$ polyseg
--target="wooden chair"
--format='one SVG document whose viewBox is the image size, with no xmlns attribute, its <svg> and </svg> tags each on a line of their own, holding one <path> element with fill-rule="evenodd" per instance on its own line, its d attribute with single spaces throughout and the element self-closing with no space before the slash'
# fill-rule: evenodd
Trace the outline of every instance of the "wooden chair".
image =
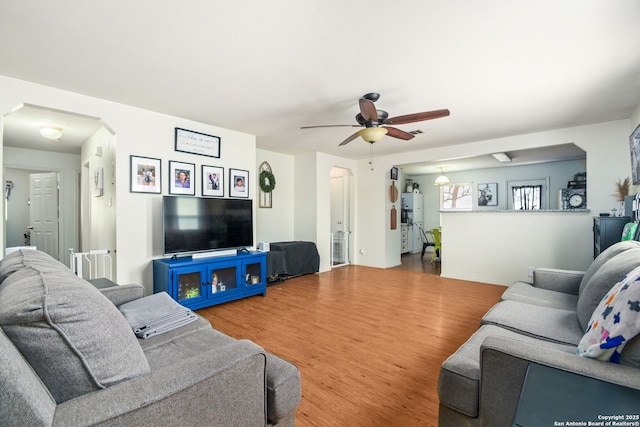
<svg viewBox="0 0 640 427">
<path fill-rule="evenodd" d="M 423 244 L 422 249 L 421 255 L 421 259 L 423 259 L 427 247 L 430 246 L 436 246 L 436 244 L 432 230 L 426 231 L 422 228 L 424 227 L 419 226 L 419 230 L 421 239 Z"/>
</svg>

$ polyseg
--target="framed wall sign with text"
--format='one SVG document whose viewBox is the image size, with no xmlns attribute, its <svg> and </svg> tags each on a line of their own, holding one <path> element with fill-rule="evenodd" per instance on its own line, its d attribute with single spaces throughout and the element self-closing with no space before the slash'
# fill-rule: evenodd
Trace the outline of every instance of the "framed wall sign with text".
<svg viewBox="0 0 640 427">
<path fill-rule="evenodd" d="M 220 137 L 192 131 L 180 128 L 175 128 L 175 151 L 178 151 L 207 156 L 211 157 L 220 158 L 220 145 L 221 141 Z"/>
</svg>

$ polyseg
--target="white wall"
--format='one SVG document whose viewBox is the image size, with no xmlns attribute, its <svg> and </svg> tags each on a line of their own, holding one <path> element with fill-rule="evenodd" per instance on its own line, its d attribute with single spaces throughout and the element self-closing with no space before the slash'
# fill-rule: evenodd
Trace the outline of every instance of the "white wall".
<svg viewBox="0 0 640 427">
<path fill-rule="evenodd" d="M 400 253 L 399 248 L 400 230 L 388 230 L 388 204 L 385 197 L 389 185 L 388 174 L 392 166 L 422 161 L 481 155 L 496 152 L 563 144 L 572 142 L 587 152 L 588 203 L 592 215 L 602 212 L 608 212 L 611 208 L 611 195 L 617 178 L 630 175 L 629 137 L 630 131 L 629 119 L 610 122 L 477 142 L 449 147 L 443 147 L 406 153 L 374 159 L 375 171 L 368 171 L 367 159 L 358 162 L 358 231 L 357 248 L 365 249 L 365 256 L 357 257 L 357 263 L 381 267 L 389 267 L 400 264 Z M 491 255 L 492 251 L 487 249 L 487 245 L 478 243 L 476 255 L 463 263 L 448 263 L 443 256 L 442 275 L 446 277 L 474 277 L 479 281 L 490 276 L 486 271 L 497 268 L 501 260 Z M 545 245 L 549 247 L 564 247 L 566 241 L 576 241 L 576 236 L 583 236 L 576 243 L 574 254 L 587 264 L 592 257 L 590 216 L 581 221 L 576 221 L 572 227 L 550 227 L 557 231 Z M 532 265 L 543 266 L 521 248 L 515 247 L 510 257 L 525 266 Z M 499 247 L 510 246 L 510 235 L 498 234 L 491 244 Z M 491 279 L 500 283 L 509 283 L 517 278 L 506 272 L 503 277 Z M 557 221 L 552 217 L 548 216 L 545 221 Z M 564 261 L 564 254 L 557 261 Z"/>
<path fill-rule="evenodd" d="M 293 161 L 294 197 L 294 239 L 315 241 L 321 254 L 321 270 L 329 268 L 330 195 L 328 182 L 332 166 L 354 170 L 355 224 L 355 263 L 379 267 L 391 267 L 400 263 L 399 230 L 390 230 L 388 201 L 389 169 L 393 166 L 425 160 L 434 160 L 491 153 L 573 142 L 587 152 L 589 208 L 595 213 L 609 210 L 612 187 L 618 177 L 630 175 L 628 136 L 640 119 L 640 109 L 634 113 L 632 121 L 624 120 L 497 139 L 417 151 L 374 159 L 374 171 L 370 170 L 368 159 L 353 161 L 320 154 L 297 155 Z M 23 102 L 99 117 L 114 130 L 118 143 L 116 158 L 116 198 L 118 281 L 122 283 L 135 282 L 144 284 L 148 293 L 152 288 L 151 260 L 161 255 L 161 197 L 157 195 L 129 193 L 129 155 L 140 155 L 162 159 L 162 190 L 167 193 L 168 159 L 194 163 L 199 178 L 201 164 L 225 167 L 226 174 L 231 167 L 255 172 L 257 159 L 254 136 L 32 83 L 0 76 L 0 111 L 4 114 Z M 174 152 L 174 127 L 180 127 L 221 137 L 221 159 Z M 575 235 L 575 230 L 565 230 L 549 241 L 549 245 L 559 244 Z M 249 190 L 252 198 L 256 193 L 256 172 L 250 174 Z M 476 259 L 471 264 L 480 272 L 487 259 Z M 579 248 L 582 258 L 589 260 L 589 248 Z M 580 233 L 590 235 L 590 227 L 581 226 Z M 201 194 L 198 184 L 196 195 Z M 452 276 L 457 272 L 449 271 Z"/>
<path fill-rule="evenodd" d="M 396 230 L 390 230 L 389 216 L 391 205 L 387 197 L 388 188 L 390 184 L 390 169 L 393 165 L 384 159 L 375 159 L 373 166 L 369 164 L 369 159 L 364 159 L 357 162 L 356 183 L 355 255 L 355 264 L 386 268 L 400 264 L 400 228 L 399 224 Z M 400 203 L 396 203 L 397 210 Z"/>
<path fill-rule="evenodd" d="M 89 164 L 88 169 L 83 166 L 81 179 L 86 201 L 82 211 L 82 238 L 83 244 L 80 251 L 98 250 L 103 249 L 116 250 L 116 212 L 115 171 L 116 149 L 115 138 L 106 128 L 102 127 L 88 139 L 82 147 L 81 158 L 82 165 Z M 102 196 L 97 196 L 95 178 L 98 168 L 103 168 L 103 189 Z"/>
<path fill-rule="evenodd" d="M 315 190 L 317 185 L 316 178 L 316 153 L 306 153 L 295 156 L 294 165 L 294 190 L 293 194 L 294 204 L 294 240 L 310 241 L 317 242 L 317 195 Z"/>
<path fill-rule="evenodd" d="M 636 127 L 640 125 L 640 105 L 637 105 L 639 106 L 635 109 L 630 118 L 630 133 L 629 131 L 630 135 Z"/>
<path fill-rule="evenodd" d="M 272 208 L 262 208 L 258 207 L 256 216 L 257 242 L 263 241 L 274 242 L 294 240 L 294 160 L 293 156 L 258 149 L 256 153 L 256 165 L 255 169 L 258 173 L 258 168 L 262 162 L 267 161 L 272 168 L 272 172 L 276 180 L 276 186 L 272 193 Z M 255 203 L 258 203 L 256 195 Z"/>
<path fill-rule="evenodd" d="M 320 272 L 331 269 L 330 249 L 331 235 L 331 213 L 330 209 L 331 203 L 330 180 L 332 168 L 337 167 L 352 171 L 356 168 L 356 162 L 322 153 L 306 153 L 295 156 L 294 177 L 294 204 L 295 208 L 294 233 L 294 240 L 312 241 L 316 244 L 320 257 Z"/>
<path fill-rule="evenodd" d="M 118 147 L 116 155 L 116 178 L 117 261 L 118 269 L 117 282 L 122 283 L 139 283 L 144 285 L 147 293 L 151 293 L 153 280 L 151 260 L 162 255 L 162 240 L 161 195 L 130 193 L 129 188 L 130 170 L 130 154 L 162 159 L 162 193 L 168 194 L 168 160 L 195 163 L 197 179 L 200 179 L 201 164 L 224 167 L 228 178 L 229 167 L 250 171 L 249 193 L 251 198 L 256 194 L 256 157 L 255 136 L 116 103 L 6 77 L 0 75 L 0 111 L 3 115 L 22 103 L 27 103 L 99 117 L 110 126 L 116 135 Z M 174 151 L 174 132 L 175 126 L 221 137 L 221 159 Z M 196 185 L 196 195 L 200 195 L 202 186 Z M 228 184 L 224 190 L 228 196 Z"/>
<path fill-rule="evenodd" d="M 486 283 L 507 285 L 517 280 L 530 281 L 528 274 L 528 267 L 542 267 L 586 270 L 593 259 L 592 213 L 564 212 L 451 212 L 442 214 L 442 227 L 443 231 L 441 276 Z"/>
</svg>

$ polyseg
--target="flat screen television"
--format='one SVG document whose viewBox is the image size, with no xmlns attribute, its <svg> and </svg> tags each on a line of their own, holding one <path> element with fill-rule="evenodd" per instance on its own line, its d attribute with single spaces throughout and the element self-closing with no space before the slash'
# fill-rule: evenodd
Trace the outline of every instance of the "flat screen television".
<svg viewBox="0 0 640 427">
<path fill-rule="evenodd" d="M 253 246 L 253 216 L 252 199 L 229 199 L 174 196 L 163 196 L 163 223 L 164 251 L 165 255 L 244 248 Z"/>
</svg>

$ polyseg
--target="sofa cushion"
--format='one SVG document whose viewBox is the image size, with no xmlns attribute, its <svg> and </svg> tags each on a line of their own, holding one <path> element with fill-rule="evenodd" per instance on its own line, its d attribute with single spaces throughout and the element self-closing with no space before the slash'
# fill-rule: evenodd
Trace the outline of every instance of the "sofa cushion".
<svg viewBox="0 0 640 427">
<path fill-rule="evenodd" d="M 578 296 L 546 289 L 539 288 L 525 282 L 515 282 L 502 294 L 502 300 L 506 300 L 517 301 L 525 303 L 565 310 L 576 311 Z"/>
<path fill-rule="evenodd" d="M 575 346 L 559 344 L 540 340 L 495 326 L 485 325 L 479 328 L 455 353 L 445 360 L 440 371 L 438 386 L 439 399 L 441 404 L 474 418 L 478 416 L 479 389 L 480 375 L 480 350 L 482 344 L 488 336 L 499 336 L 523 342 L 533 343 L 544 348 L 554 349 L 573 354 L 575 350 Z"/>
<path fill-rule="evenodd" d="M 166 340 L 163 335 L 159 335 L 148 340 L 141 340 L 146 358 L 152 371 L 154 371 L 165 368 L 174 364 L 178 361 L 215 349 L 226 347 L 232 345 L 238 341 L 238 340 L 207 326 L 208 322 L 197 321 L 167 334 L 175 334 L 171 340 Z"/>
<path fill-rule="evenodd" d="M 577 311 L 578 317 L 582 330 L 586 330 L 592 315 L 595 309 L 607 292 L 625 275 L 638 266 L 640 266 L 640 248 L 633 248 L 624 251 L 611 258 L 602 265 L 593 275 L 586 286 L 581 289 L 577 304 Z M 630 241 L 620 242 L 621 243 L 630 243 Z"/>
<path fill-rule="evenodd" d="M 610 289 L 594 311 L 585 334 L 578 346 L 577 351 L 578 355 L 605 361 L 619 362 L 623 350 L 629 341 L 637 336 L 640 331 L 640 266 L 624 277 Z"/>
<path fill-rule="evenodd" d="M 56 404 L 46 387 L 42 383 L 40 379 L 4 332 L 0 328 L 0 352 L 1 356 L 0 371 L 0 424 L 8 426 L 41 426 L 52 425 Z"/>
<path fill-rule="evenodd" d="M 0 324 L 7 335 L 40 377 L 58 403 L 149 372 L 149 365 L 129 325 L 114 305 L 93 286 L 66 269 L 26 262 L 27 266 L 10 275 L 0 286 Z"/>
<path fill-rule="evenodd" d="M 494 325 L 536 338 L 543 340 L 576 346 L 583 337 L 584 332 L 579 323 L 575 311 L 540 306 L 514 301 L 501 301 L 495 305 L 483 316 L 482 324 Z"/>
</svg>

